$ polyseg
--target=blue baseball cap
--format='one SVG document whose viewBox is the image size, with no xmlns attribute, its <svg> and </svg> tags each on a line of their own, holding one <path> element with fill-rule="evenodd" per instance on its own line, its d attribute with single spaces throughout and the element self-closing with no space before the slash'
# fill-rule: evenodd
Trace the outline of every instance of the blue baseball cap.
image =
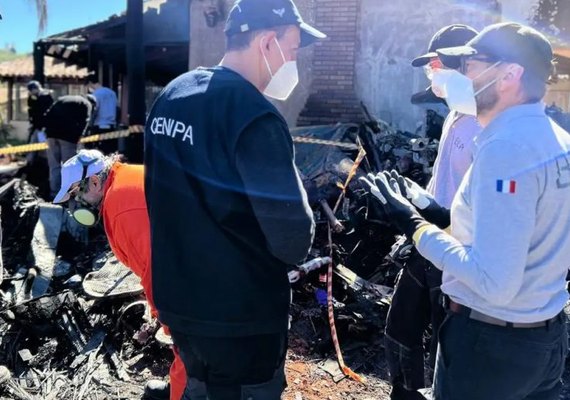
<svg viewBox="0 0 570 400">
<path fill-rule="evenodd" d="M 288 25 L 294 25 L 299 27 L 301 31 L 301 47 L 307 46 L 319 39 L 323 39 L 327 37 L 325 34 L 304 22 L 296 6 L 292 0 L 236 0 L 230 12 L 226 23 L 225 32 L 226 36 L 230 36 L 241 33 L 260 30 L 269 30 L 276 27 Z"/>
</svg>

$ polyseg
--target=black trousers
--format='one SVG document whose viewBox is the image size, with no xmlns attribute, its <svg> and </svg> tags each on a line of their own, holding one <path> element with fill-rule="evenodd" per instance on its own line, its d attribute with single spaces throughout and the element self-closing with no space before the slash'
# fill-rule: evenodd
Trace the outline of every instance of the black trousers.
<svg viewBox="0 0 570 400">
<path fill-rule="evenodd" d="M 262 335 L 232 338 L 216 338 L 187 335 L 171 331 L 173 340 L 179 351 L 189 380 L 182 400 L 203 400 L 196 394 L 196 382 L 205 383 L 208 400 L 279 400 L 286 385 L 284 368 L 287 346 L 287 333 Z"/>
<path fill-rule="evenodd" d="M 90 143 L 86 145 L 86 148 L 100 150 L 104 154 L 108 155 L 118 151 L 118 139 L 110 139 L 112 140 L 107 140 Z M 91 134 L 101 134 L 115 131 L 117 129 L 113 127 L 107 128 L 101 128 L 97 126 L 93 126 L 91 130 Z"/>
<path fill-rule="evenodd" d="M 407 393 L 425 387 L 424 370 L 424 347 L 423 343 L 424 333 L 431 324 L 432 331 L 429 362 L 433 369 L 437 350 L 437 333 L 445 315 L 441 300 L 441 292 L 440 288 L 442 273 L 424 258 L 414 249 L 408 260 L 397 281 L 391 305 L 388 314 L 385 335 L 385 344 L 386 358 L 390 375 L 390 379 L 393 386 L 392 399 L 417 398 L 415 393 Z"/>
<path fill-rule="evenodd" d="M 434 382 L 434 400 L 556 400 L 560 397 L 562 386 L 561 378 L 568 349 L 568 342 L 564 315 L 560 314 L 555 321 L 544 327 L 534 328 L 517 328 L 496 326 L 471 319 L 467 316 L 449 312 L 440 330 L 440 338 Z"/>
</svg>

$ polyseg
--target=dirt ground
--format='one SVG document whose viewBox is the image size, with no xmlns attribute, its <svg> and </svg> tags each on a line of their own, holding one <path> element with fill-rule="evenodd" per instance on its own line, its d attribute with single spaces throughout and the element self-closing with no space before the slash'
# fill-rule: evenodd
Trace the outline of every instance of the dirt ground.
<svg viewBox="0 0 570 400">
<path fill-rule="evenodd" d="M 381 373 L 363 373 L 367 381 L 364 385 L 348 379 L 344 379 L 337 383 L 334 382 L 332 376 L 318 368 L 319 360 L 301 359 L 290 351 L 289 358 L 286 368 L 288 387 L 283 398 L 285 400 L 388 400 L 391 388 L 388 379 L 383 355 L 379 354 L 375 360 L 377 364 L 375 370 Z M 563 389 L 560 400 L 570 400 L 570 365 L 568 361 L 563 379 Z"/>
<path fill-rule="evenodd" d="M 335 383 L 329 374 L 319 369 L 316 362 L 296 361 L 291 360 L 287 363 L 286 368 L 288 387 L 283 397 L 284 400 L 389 400 L 390 387 L 386 380 L 370 375 L 366 375 L 367 382 L 365 384 L 359 383 L 349 379 L 344 379 L 337 383 Z"/>
</svg>

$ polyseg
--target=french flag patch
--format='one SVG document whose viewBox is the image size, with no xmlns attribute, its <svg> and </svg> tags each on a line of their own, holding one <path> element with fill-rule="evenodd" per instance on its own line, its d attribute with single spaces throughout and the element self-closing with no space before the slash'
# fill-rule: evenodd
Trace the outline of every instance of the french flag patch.
<svg viewBox="0 0 570 400">
<path fill-rule="evenodd" d="M 512 180 L 497 180 L 497 192 L 502 193 L 507 193 L 514 194 L 516 191 L 516 181 Z"/>
</svg>

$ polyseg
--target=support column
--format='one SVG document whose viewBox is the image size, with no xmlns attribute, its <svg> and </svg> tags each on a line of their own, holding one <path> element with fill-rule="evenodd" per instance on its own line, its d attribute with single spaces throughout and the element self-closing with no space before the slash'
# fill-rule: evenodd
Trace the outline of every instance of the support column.
<svg viewBox="0 0 570 400">
<path fill-rule="evenodd" d="M 44 65 L 44 44 L 39 41 L 34 43 L 33 55 L 34 63 L 34 79 L 40 82 L 43 86 L 45 82 Z"/>
<path fill-rule="evenodd" d="M 128 0 L 127 5 L 127 19 L 126 28 L 127 46 L 126 57 L 128 88 L 128 103 L 129 125 L 144 125 L 146 108 L 145 103 L 145 60 L 143 34 L 143 0 Z M 137 133 L 131 136 L 127 143 L 126 155 L 131 163 L 141 163 L 143 160 L 143 134 Z"/>
<path fill-rule="evenodd" d="M 7 83 L 8 96 L 7 115 L 7 120 L 8 122 L 13 120 L 13 113 L 14 109 L 13 104 L 13 97 L 14 83 L 13 78 L 10 78 Z"/>
</svg>

